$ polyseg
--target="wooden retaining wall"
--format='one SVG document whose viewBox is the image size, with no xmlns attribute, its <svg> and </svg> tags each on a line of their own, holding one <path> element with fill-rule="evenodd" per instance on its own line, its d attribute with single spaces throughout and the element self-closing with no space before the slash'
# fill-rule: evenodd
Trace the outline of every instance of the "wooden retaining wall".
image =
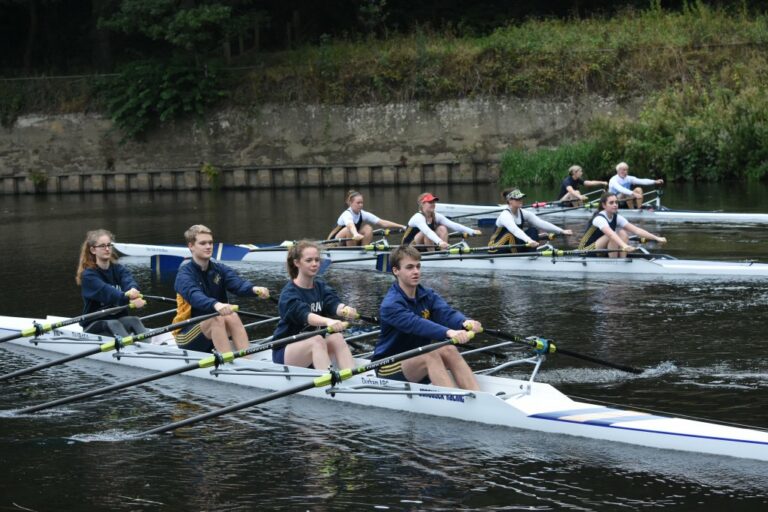
<svg viewBox="0 0 768 512">
<path fill-rule="evenodd" d="M 376 185 L 423 185 L 489 183 L 497 182 L 499 175 L 498 163 L 439 162 L 418 164 L 363 166 L 348 165 L 316 166 L 273 166 L 217 169 L 218 175 L 213 179 L 199 169 L 183 169 L 148 171 L 138 171 L 129 173 L 111 172 L 99 172 L 46 176 L 6 176 L 1 178 L 0 192 L 7 195 L 20 194 L 125 192 L 183 190 L 203 190 L 218 187 L 224 189 L 258 189 L 336 187 L 358 187 Z"/>
</svg>

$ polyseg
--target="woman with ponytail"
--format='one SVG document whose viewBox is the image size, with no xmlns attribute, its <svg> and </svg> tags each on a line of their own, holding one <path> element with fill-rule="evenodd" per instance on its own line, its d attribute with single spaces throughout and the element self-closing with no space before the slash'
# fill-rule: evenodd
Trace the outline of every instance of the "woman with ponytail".
<svg viewBox="0 0 768 512">
<path fill-rule="evenodd" d="M 397 223 L 382 219 L 371 213 L 363 210 L 364 201 L 361 193 L 355 190 L 351 190 L 347 193 L 346 202 L 348 208 L 338 217 L 337 224 L 327 237 L 327 239 L 343 238 L 350 239 L 343 242 L 344 245 L 365 245 L 370 244 L 373 238 L 373 230 L 371 225 L 376 225 L 385 228 L 390 228 L 405 229 L 406 227 Z"/>
<path fill-rule="evenodd" d="M 354 367 L 354 360 L 341 332 L 345 328 L 343 322 L 333 317 L 356 318 L 358 313 L 355 308 L 343 304 L 334 290 L 322 280 L 316 278 L 321 262 L 319 244 L 303 240 L 289 248 L 287 258 L 287 269 L 291 279 L 281 291 L 278 306 L 280 321 L 273 335 L 273 339 L 279 339 L 317 328 L 332 328 L 333 334 L 314 336 L 273 351 L 273 359 L 274 363 L 303 367 L 312 367 L 319 370 L 327 370 L 333 360 L 337 369 L 346 369 Z"/>
<path fill-rule="evenodd" d="M 654 240 L 660 243 L 666 243 L 666 238 L 655 235 L 630 223 L 621 215 L 617 213 L 619 208 L 619 200 L 616 194 L 608 192 L 603 194 L 600 200 L 598 211 L 593 215 L 581 240 L 578 248 L 584 250 L 608 250 L 609 257 L 626 257 L 627 252 L 632 252 L 636 248 L 629 245 L 629 236 L 627 232 L 633 233 L 641 237 Z"/>
</svg>

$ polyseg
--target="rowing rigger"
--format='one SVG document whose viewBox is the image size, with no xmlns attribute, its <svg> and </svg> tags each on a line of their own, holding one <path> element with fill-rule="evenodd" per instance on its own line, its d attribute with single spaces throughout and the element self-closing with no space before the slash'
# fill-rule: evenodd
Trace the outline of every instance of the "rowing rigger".
<svg viewBox="0 0 768 512">
<path fill-rule="evenodd" d="M 532 365 L 533 369 L 528 380 L 478 375 L 481 391 L 469 391 L 428 385 L 398 382 L 380 378 L 373 372 L 365 372 L 328 387 L 309 386 L 302 394 L 317 398 L 402 411 L 557 434 L 563 434 L 651 447 L 763 460 L 768 461 L 768 432 L 601 406 L 572 400 L 550 385 L 534 381 L 537 374 L 551 348 L 537 343 L 538 351 L 529 357 L 519 360 L 518 364 Z M 264 352 L 256 359 L 239 359 L 213 369 L 200 367 L 185 374 L 193 377 L 276 391 L 286 390 L 300 384 L 314 382 L 325 374 L 319 371 L 272 364 L 270 352 Z M 137 342 L 114 354 L 100 352 L 88 357 L 102 362 L 153 371 L 164 371 L 211 357 L 207 354 Z M 7 344 L 65 354 L 79 353 L 84 345 L 98 346 L 107 338 L 86 334 L 74 327 L 56 329 L 38 336 L 14 339 Z M 20 331 L 31 323 L 33 319 L 0 317 L 0 335 Z M 366 365 L 368 361 L 358 359 L 357 364 Z"/>
</svg>

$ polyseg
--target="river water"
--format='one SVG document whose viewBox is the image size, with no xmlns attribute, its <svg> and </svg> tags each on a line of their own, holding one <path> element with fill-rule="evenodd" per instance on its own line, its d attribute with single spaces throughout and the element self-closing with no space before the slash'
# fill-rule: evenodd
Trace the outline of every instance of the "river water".
<svg viewBox="0 0 768 512">
<path fill-rule="evenodd" d="M 176 377 L 34 416 L 16 416 L 0 411 L 0 510 L 343 510 L 594 510 L 701 509 L 765 510 L 768 463 L 643 448 L 360 407 L 298 397 L 284 399 L 185 429 L 175 435 L 126 442 L 126 435 L 252 397 L 254 392 L 216 383 L 198 384 Z M 768 287 L 766 283 L 722 280 L 633 281 L 432 272 L 425 270 L 424 283 L 438 290 L 451 304 L 492 327 L 551 338 L 564 348 L 649 370 L 639 377 L 555 355 L 550 357 L 538 378 L 575 397 L 768 428 Z M 123 242 L 182 243 L 182 232 L 194 222 L 209 225 L 220 241 L 256 243 L 325 235 L 344 206 L 342 189 L 313 190 L 4 197 L 0 209 L 0 236 L 4 245 L 0 279 L 0 314 L 17 316 L 78 315 L 82 306 L 74 279 L 78 248 L 86 230 L 105 226 Z M 764 226 L 645 225 L 671 240 L 664 251 L 679 257 L 767 260 L 768 234 Z M 1 384 L 0 410 L 7 411 L 136 377 L 133 372 L 81 361 Z M 768 212 L 768 187 L 668 187 L 664 200 L 670 207 Z M 388 275 L 332 267 L 326 278 L 360 312 L 374 312 L 392 280 Z M 405 222 L 413 211 L 420 188 L 364 188 L 367 208 L 382 217 Z M 493 203 L 497 192 L 492 186 L 442 187 L 431 190 L 449 202 Z M 237 266 L 244 275 L 276 292 L 287 279 L 281 267 Z M 144 293 L 172 296 L 172 283 L 153 277 L 146 264 L 130 266 Z M 35 364 L 32 352 L 0 345 L 0 374 Z M 275 313 L 273 304 L 245 299 L 242 306 L 261 313 Z M 551 199 L 551 189 L 528 189 L 530 199 Z M 478 369 L 493 364 L 492 355 L 470 360 Z M 253 337 L 268 336 L 269 330 L 256 330 Z M 567 227 L 582 231 L 583 220 Z M 148 312 L 163 311 L 163 306 L 148 306 Z"/>
</svg>

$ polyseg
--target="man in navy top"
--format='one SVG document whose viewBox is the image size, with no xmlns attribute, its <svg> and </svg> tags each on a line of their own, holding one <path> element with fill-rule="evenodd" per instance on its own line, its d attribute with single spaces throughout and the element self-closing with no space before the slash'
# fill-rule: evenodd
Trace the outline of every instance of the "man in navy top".
<svg viewBox="0 0 768 512">
<path fill-rule="evenodd" d="M 377 360 L 448 338 L 465 344 L 470 338 L 470 331 L 481 332 L 483 328 L 479 322 L 466 318 L 463 314 L 451 308 L 435 291 L 420 284 L 421 253 L 413 246 L 401 246 L 392 251 L 390 258 L 393 273 L 397 279 L 383 300 L 380 311 L 381 335 L 374 351 L 373 359 Z M 378 371 L 379 376 L 389 379 L 416 382 L 430 382 L 435 385 L 473 390 L 478 390 L 479 386 L 474 374 L 457 349 L 455 345 L 448 345 L 434 351 L 396 363 L 381 367 Z"/>
<path fill-rule="evenodd" d="M 213 236 L 211 230 L 203 225 L 193 225 L 184 234 L 192 256 L 191 260 L 179 269 L 175 283 L 175 289 L 177 293 L 177 313 L 174 323 L 216 311 L 220 315 L 175 332 L 176 343 L 180 348 L 210 353 L 214 348 L 221 353 L 231 351 L 230 337 L 235 350 L 242 350 L 249 346 L 248 337 L 241 320 L 228 302 L 228 292 L 240 296 L 257 296 L 261 298 L 269 298 L 269 292 L 266 288 L 255 286 L 250 282 L 240 277 L 233 269 L 212 259 L 213 249 Z"/>
</svg>

